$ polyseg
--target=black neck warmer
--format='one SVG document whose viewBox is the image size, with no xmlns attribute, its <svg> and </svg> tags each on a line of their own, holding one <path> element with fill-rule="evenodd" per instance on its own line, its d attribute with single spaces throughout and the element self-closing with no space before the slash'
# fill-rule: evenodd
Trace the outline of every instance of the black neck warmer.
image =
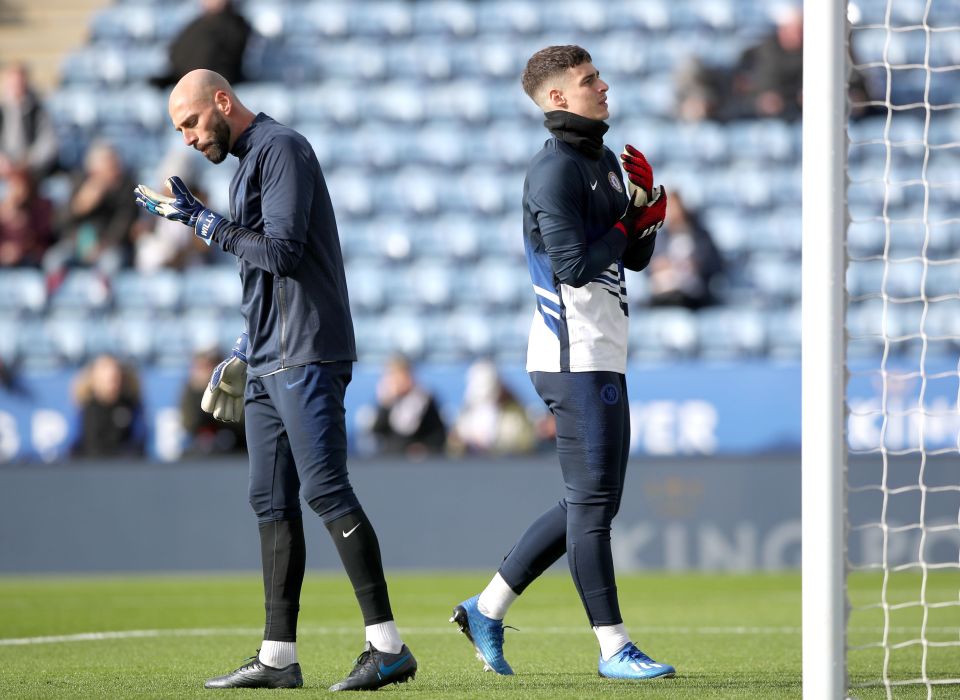
<svg viewBox="0 0 960 700">
<path fill-rule="evenodd" d="M 545 113 L 544 125 L 558 139 L 569 144 L 582 153 L 592 159 L 599 160 L 603 151 L 603 136 L 609 128 L 605 121 L 591 119 L 563 110 L 555 110 Z"/>
</svg>

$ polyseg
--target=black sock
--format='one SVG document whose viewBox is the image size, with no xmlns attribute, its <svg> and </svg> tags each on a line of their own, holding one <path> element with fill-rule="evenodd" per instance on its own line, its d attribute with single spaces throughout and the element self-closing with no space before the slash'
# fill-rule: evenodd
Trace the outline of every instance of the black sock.
<svg viewBox="0 0 960 700">
<path fill-rule="evenodd" d="M 300 595 L 305 569 L 306 551 L 302 519 L 298 518 L 261 523 L 259 527 L 261 544 L 266 616 L 264 640 L 287 642 L 295 642 Z"/>
<path fill-rule="evenodd" d="M 326 524 L 348 576 L 353 586 L 366 626 L 393 620 L 380 552 L 379 543 L 373 527 L 362 509 L 357 509 Z"/>
</svg>

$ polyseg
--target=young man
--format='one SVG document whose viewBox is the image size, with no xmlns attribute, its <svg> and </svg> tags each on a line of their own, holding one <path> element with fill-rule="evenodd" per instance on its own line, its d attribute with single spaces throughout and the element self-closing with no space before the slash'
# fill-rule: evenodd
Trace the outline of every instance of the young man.
<svg viewBox="0 0 960 700">
<path fill-rule="evenodd" d="M 163 197 L 140 184 L 136 201 L 150 212 L 191 225 L 201 239 L 237 256 L 243 291 L 241 304 L 247 327 L 231 354 L 214 372 L 201 404 L 217 418 L 236 421 L 245 416 L 250 468 L 250 502 L 259 521 L 266 612 L 265 637 L 257 656 L 231 673 L 206 681 L 206 688 L 299 687 L 303 682 L 296 649 L 296 630 L 306 553 L 299 496 L 324 520 L 355 590 L 366 627 L 366 646 L 351 673 L 330 690 L 372 689 L 413 678 L 418 664 L 399 636 L 391 609 L 376 535 L 353 491 L 347 473 L 344 398 L 356 352 L 338 233 L 330 198 L 315 154 L 305 138 L 262 113 L 255 115 L 240 103 L 228 82 L 217 73 L 196 69 L 180 79 L 169 98 L 169 116 L 186 143 L 217 164 L 232 153 L 240 162 L 230 186 L 230 219 L 204 207 L 175 176 L 168 181 L 174 196 Z"/>
<path fill-rule="evenodd" d="M 626 386 L 627 307 L 623 268 L 643 270 L 652 255 L 656 232 L 664 220 L 667 199 L 662 187 L 653 193 L 653 174 L 643 155 L 630 146 L 622 157 L 630 178 L 630 197 L 624 189 L 616 156 L 602 144 L 609 112 L 606 100 L 607 87 L 585 49 L 575 46 L 552 46 L 532 55 L 521 78 L 524 90 L 545 112 L 545 126 L 553 135 L 531 162 L 524 185 L 523 204 L 525 249 L 537 303 L 528 344 L 527 369 L 538 392 L 556 418 L 558 453 L 567 496 L 532 523 L 507 556 L 485 590 L 455 607 L 452 619 L 474 644 L 486 667 L 504 675 L 513 673 L 503 654 L 503 619 L 510 605 L 543 572 L 566 552 L 571 574 L 600 647 L 599 672 L 603 677 L 635 680 L 674 676 L 674 667 L 654 661 L 631 643 L 620 614 L 610 544 L 610 527 L 621 500 L 628 455 L 630 423 Z M 650 206 L 637 205 L 653 195 Z"/>
</svg>

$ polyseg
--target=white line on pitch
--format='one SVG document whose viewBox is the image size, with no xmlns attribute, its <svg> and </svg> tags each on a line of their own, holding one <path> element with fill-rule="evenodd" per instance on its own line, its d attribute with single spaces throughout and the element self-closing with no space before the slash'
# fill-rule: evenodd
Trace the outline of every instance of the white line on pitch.
<svg viewBox="0 0 960 700">
<path fill-rule="evenodd" d="M 73 634 L 14 638 L 0 638 L 0 646 L 13 646 L 149 638 L 175 637 L 242 636 L 252 636 L 260 634 L 262 627 L 252 628 L 202 628 L 134 630 L 91 632 Z M 799 635 L 802 628 L 790 626 L 740 626 L 726 627 L 645 626 L 634 629 L 639 634 L 765 635 Z M 589 634 L 589 628 L 569 626 L 561 627 L 534 627 L 524 626 L 520 631 L 532 634 L 559 634 L 564 635 Z M 351 635 L 359 633 L 359 627 L 300 626 L 299 631 L 304 634 L 329 635 Z M 403 633 L 427 635 L 456 633 L 455 627 L 402 627 Z M 956 631 L 956 627 L 927 627 L 927 633 L 951 633 Z M 882 628 L 853 628 L 847 631 L 861 633 L 882 632 Z M 895 633 L 905 633 L 913 630 L 899 627 L 888 630 Z"/>
</svg>

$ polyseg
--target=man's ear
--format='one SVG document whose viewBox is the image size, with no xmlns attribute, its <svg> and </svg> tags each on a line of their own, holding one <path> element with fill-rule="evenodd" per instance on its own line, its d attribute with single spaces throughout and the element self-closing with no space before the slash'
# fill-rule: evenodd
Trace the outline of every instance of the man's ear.
<svg viewBox="0 0 960 700">
<path fill-rule="evenodd" d="M 229 115 L 232 110 L 232 101 L 229 94 L 223 90 L 219 90 L 215 93 L 214 100 L 217 107 L 223 115 Z"/>
<path fill-rule="evenodd" d="M 562 109 L 566 109 L 567 105 L 567 101 L 560 89 L 556 88 L 551 88 L 547 94 L 546 99 L 547 105 L 551 110 Z"/>
</svg>

